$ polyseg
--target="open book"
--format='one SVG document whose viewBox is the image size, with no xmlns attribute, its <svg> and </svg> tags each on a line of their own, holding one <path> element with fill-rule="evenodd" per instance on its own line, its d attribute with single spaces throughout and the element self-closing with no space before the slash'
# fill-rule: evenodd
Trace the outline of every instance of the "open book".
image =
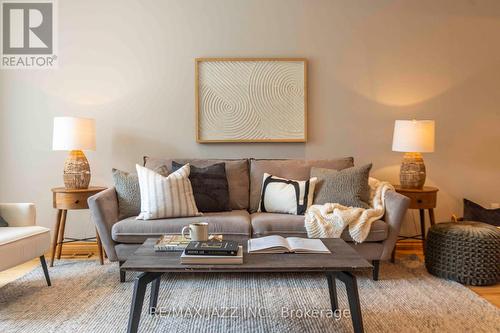
<svg viewBox="0 0 500 333">
<path fill-rule="evenodd" d="M 248 241 L 248 252 L 251 253 L 331 253 L 320 239 L 311 239 L 295 237 L 290 237 L 286 238 L 276 235 L 250 239 Z"/>
</svg>

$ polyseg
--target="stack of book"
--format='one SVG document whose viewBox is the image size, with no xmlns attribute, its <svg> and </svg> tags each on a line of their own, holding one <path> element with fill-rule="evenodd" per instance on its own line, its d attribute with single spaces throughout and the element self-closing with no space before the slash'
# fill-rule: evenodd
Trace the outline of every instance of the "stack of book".
<svg viewBox="0 0 500 333">
<path fill-rule="evenodd" d="M 156 252 L 183 252 L 190 242 L 190 240 L 185 238 L 181 235 L 163 235 L 155 242 L 154 248 Z"/>
<path fill-rule="evenodd" d="M 187 246 L 192 240 L 188 239 L 181 235 L 173 235 L 165 234 L 160 237 L 156 242 L 153 249 L 157 252 L 183 252 Z M 219 242 L 223 240 L 223 236 L 215 234 L 209 236 L 209 241 L 219 241 Z"/>
<path fill-rule="evenodd" d="M 187 246 L 181 256 L 181 264 L 243 264 L 243 251 L 242 246 L 239 246 L 237 242 L 233 241 L 204 241 L 206 242 L 191 241 Z"/>
</svg>

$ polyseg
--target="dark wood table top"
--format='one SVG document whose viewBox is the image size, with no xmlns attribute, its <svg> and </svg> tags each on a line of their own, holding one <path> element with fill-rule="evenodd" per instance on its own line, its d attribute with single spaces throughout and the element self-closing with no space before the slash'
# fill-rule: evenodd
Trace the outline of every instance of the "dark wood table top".
<svg viewBox="0 0 500 333">
<path fill-rule="evenodd" d="M 332 254 L 296 254 L 292 253 L 282 254 L 258 254 L 248 253 L 246 242 L 242 243 L 244 249 L 243 264 L 211 265 L 188 265 L 179 263 L 181 252 L 155 252 L 153 246 L 157 238 L 149 238 L 144 243 L 120 268 L 126 271 L 155 272 L 314 272 L 355 271 L 372 270 L 372 265 L 357 253 L 354 249 L 341 239 L 322 239 L 323 243 L 329 248 Z"/>
</svg>

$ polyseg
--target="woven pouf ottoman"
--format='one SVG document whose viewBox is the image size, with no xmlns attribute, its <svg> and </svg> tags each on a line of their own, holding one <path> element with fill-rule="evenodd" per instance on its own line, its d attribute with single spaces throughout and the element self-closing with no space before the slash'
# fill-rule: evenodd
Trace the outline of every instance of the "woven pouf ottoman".
<svg viewBox="0 0 500 333">
<path fill-rule="evenodd" d="M 500 279 L 500 230 L 493 226 L 481 222 L 465 221 L 459 222 L 439 223 L 432 226 L 428 233 L 425 245 L 425 265 L 429 273 L 439 277 L 453 280 L 463 284 L 472 285 L 489 285 L 497 283 Z"/>
</svg>

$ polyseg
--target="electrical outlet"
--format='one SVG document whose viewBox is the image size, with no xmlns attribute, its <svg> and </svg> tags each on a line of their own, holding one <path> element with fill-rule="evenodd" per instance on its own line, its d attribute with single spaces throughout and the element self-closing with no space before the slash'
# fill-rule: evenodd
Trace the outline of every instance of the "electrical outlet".
<svg viewBox="0 0 500 333">
<path fill-rule="evenodd" d="M 491 209 L 496 209 L 500 208 L 500 204 L 498 203 L 491 203 L 490 205 Z"/>
</svg>

